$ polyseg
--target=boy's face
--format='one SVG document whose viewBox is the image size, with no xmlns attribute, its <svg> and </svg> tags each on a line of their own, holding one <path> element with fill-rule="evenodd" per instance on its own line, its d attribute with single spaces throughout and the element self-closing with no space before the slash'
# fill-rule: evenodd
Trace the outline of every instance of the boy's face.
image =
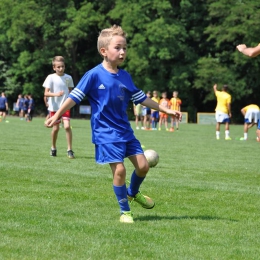
<svg viewBox="0 0 260 260">
<path fill-rule="evenodd" d="M 173 92 L 173 97 L 176 98 L 178 97 L 178 93 L 177 92 Z"/>
<path fill-rule="evenodd" d="M 166 98 L 166 93 L 162 93 L 162 98 Z"/>
<path fill-rule="evenodd" d="M 153 91 L 153 96 L 155 97 L 159 96 L 158 95 L 157 91 Z"/>
<path fill-rule="evenodd" d="M 126 57 L 127 49 L 127 45 L 126 40 L 124 37 L 120 36 L 113 36 L 107 48 L 101 48 L 101 52 L 103 56 L 107 58 L 109 61 L 115 65 L 119 65 L 123 63 Z"/>
<path fill-rule="evenodd" d="M 53 67 L 53 69 L 56 73 L 57 74 L 60 76 L 64 75 L 65 67 L 65 66 L 64 62 L 59 61 L 55 61 Z"/>
</svg>

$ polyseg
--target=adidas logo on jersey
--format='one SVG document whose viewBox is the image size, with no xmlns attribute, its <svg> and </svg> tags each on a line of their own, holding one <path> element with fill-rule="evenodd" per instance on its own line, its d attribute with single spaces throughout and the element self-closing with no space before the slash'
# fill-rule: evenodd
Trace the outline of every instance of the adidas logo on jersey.
<svg viewBox="0 0 260 260">
<path fill-rule="evenodd" d="M 105 89 L 105 87 L 102 83 L 98 88 L 99 89 Z"/>
</svg>

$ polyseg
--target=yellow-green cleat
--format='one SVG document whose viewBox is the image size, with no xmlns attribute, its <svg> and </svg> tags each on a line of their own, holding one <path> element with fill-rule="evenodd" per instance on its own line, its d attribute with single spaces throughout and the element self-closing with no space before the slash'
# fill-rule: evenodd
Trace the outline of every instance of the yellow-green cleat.
<svg viewBox="0 0 260 260">
<path fill-rule="evenodd" d="M 123 223 L 134 223 L 133 217 L 133 213 L 132 215 L 131 211 L 126 211 L 122 212 L 122 213 L 120 217 L 120 222 Z"/>
<path fill-rule="evenodd" d="M 149 197 L 144 195 L 139 191 L 134 197 L 128 196 L 128 200 L 130 203 L 130 204 L 134 201 L 141 205 L 142 207 L 147 209 L 151 209 L 155 206 L 155 202 Z"/>
</svg>

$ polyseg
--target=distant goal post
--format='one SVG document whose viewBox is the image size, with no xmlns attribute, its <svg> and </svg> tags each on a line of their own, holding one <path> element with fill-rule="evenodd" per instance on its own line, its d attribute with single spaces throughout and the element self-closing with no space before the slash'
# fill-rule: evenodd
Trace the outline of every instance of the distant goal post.
<svg viewBox="0 0 260 260">
<path fill-rule="evenodd" d="M 180 123 L 188 123 L 188 112 L 182 112 L 182 119 Z"/>
<path fill-rule="evenodd" d="M 197 124 L 216 124 L 215 113 L 208 113 L 201 112 L 197 113 Z"/>
</svg>

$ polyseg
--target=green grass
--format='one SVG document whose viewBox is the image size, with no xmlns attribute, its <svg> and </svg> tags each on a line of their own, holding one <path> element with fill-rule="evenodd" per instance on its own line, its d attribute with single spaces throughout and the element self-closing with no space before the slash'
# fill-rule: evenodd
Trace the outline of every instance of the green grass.
<svg viewBox="0 0 260 260">
<path fill-rule="evenodd" d="M 163 131 L 136 131 L 136 136 L 146 148 L 156 150 L 160 156 L 159 164 L 150 170 L 141 190 L 157 202 L 153 210 L 145 210 L 135 204 L 132 208 L 135 220 L 133 225 L 120 223 L 118 206 L 112 188 L 112 178 L 109 166 L 96 165 L 94 158 L 94 146 L 91 142 L 90 120 L 72 120 L 73 132 L 73 147 L 76 157 L 75 161 L 66 158 L 66 143 L 64 129 L 60 131 L 58 139 L 58 158 L 53 158 L 49 156 L 51 130 L 43 127 L 43 119 L 35 118 L 30 124 L 13 117 L 9 117 L 10 123 L 0 123 L 0 251 L 0 259 L 76 259 L 106 260 L 123 259 L 154 259 L 158 260 L 225 259 L 260 259 L 260 215 L 259 211 L 260 179 L 259 144 L 255 140 L 255 130 L 249 131 L 249 140 L 245 142 L 234 139 L 243 135 L 243 126 L 231 125 L 232 142 L 223 140 L 223 125 L 221 130 L 222 140 L 215 140 L 215 125 L 182 124 L 178 132 L 171 133 Z M 125 163 L 129 178 L 133 168 L 127 159 Z"/>
</svg>

